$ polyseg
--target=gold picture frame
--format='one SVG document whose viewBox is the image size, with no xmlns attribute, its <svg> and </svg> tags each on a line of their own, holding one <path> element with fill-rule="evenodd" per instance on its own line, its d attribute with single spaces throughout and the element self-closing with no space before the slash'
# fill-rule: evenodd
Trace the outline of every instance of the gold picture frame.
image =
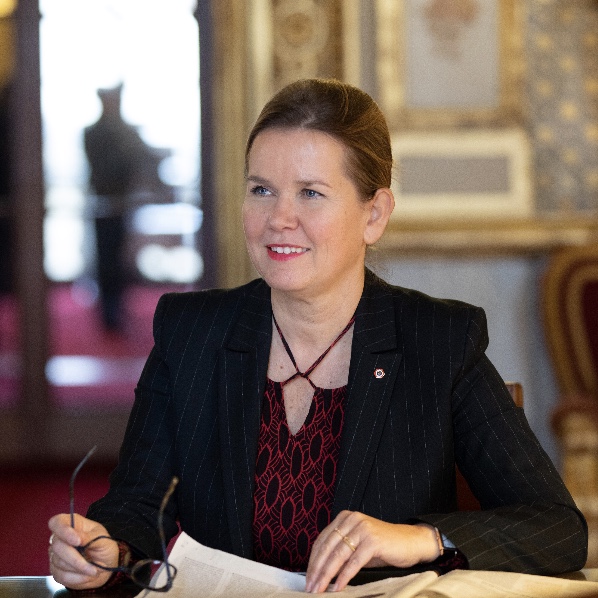
<svg viewBox="0 0 598 598">
<path fill-rule="evenodd" d="M 376 72 L 379 103 L 388 120 L 391 131 L 480 126 L 516 126 L 523 121 L 520 94 L 524 69 L 523 54 L 523 20 L 520 0 L 376 0 L 377 51 Z"/>
<path fill-rule="evenodd" d="M 521 129 L 509 128 L 505 129 L 480 129 L 463 131 L 421 132 L 405 132 L 394 136 L 392 140 L 393 155 L 398 175 L 393 183 L 396 206 L 391 219 L 405 221 L 475 221 L 531 217 L 534 213 L 534 208 L 531 167 L 531 149 L 526 134 Z"/>
</svg>

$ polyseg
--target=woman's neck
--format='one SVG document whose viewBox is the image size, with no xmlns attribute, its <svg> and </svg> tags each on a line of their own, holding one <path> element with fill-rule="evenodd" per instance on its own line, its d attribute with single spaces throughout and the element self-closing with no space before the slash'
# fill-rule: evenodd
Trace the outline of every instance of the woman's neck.
<svg viewBox="0 0 598 598">
<path fill-rule="evenodd" d="M 289 342 L 311 343 L 315 346 L 326 344 L 330 339 L 335 337 L 346 325 L 354 314 L 363 291 L 364 276 L 357 280 L 352 280 L 350 284 L 344 285 L 344 289 L 337 289 L 334 293 L 308 298 L 273 289 L 271 294 L 272 308 L 278 324 Z"/>
</svg>

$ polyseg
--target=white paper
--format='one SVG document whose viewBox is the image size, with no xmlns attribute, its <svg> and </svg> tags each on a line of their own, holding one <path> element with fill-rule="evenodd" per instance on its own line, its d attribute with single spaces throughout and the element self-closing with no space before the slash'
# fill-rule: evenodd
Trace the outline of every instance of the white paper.
<svg viewBox="0 0 598 598">
<path fill-rule="evenodd" d="M 168 598 L 185 598 L 201 596 L 201 598 L 295 598 L 299 595 L 305 596 L 305 576 L 259 563 L 201 545 L 183 532 L 177 540 L 169 556 L 169 562 L 178 569 L 172 588 L 167 594 Z M 335 594 L 340 597 L 365 598 L 392 598 L 398 589 L 408 586 L 414 579 L 419 579 L 423 575 L 429 582 L 437 578 L 436 572 L 428 572 L 394 579 L 387 579 L 359 586 L 353 586 Z M 166 571 L 162 570 L 157 573 L 156 585 L 163 585 L 166 580 Z M 139 596 L 143 598 L 149 597 L 166 596 L 156 592 L 144 591 Z"/>
<path fill-rule="evenodd" d="M 183 532 L 173 547 L 169 560 L 178 570 L 173 586 L 167 594 L 168 598 L 294 598 L 300 595 L 305 596 L 305 576 L 259 563 L 201 545 Z M 367 598 L 481 598 L 598 598 L 598 582 L 576 581 L 560 578 L 501 572 L 456 570 L 440 577 L 433 571 L 386 579 L 359 586 L 351 586 L 333 595 L 338 597 Z M 158 585 L 163 585 L 167 579 L 165 569 L 156 573 Z M 145 590 L 138 596 L 151 598 L 165 595 Z"/>
</svg>

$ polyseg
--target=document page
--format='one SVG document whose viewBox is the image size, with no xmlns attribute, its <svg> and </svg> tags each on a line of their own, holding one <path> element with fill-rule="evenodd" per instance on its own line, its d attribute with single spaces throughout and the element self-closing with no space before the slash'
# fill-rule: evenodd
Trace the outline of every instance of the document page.
<svg viewBox="0 0 598 598">
<path fill-rule="evenodd" d="M 169 557 L 169 562 L 178 568 L 178 572 L 172 588 L 168 593 L 168 598 L 187 598 L 191 597 L 212 598 L 295 598 L 305 595 L 305 576 L 262 564 L 201 545 L 183 532 L 177 540 Z M 436 572 L 427 572 L 399 578 L 382 580 L 359 586 L 355 586 L 334 594 L 339 597 L 366 598 L 392 598 L 397 590 L 409 586 L 413 580 L 426 581 L 424 585 L 438 578 Z M 145 591 L 138 596 L 152 598 L 162 595 L 157 592 Z M 165 569 L 157 572 L 160 582 L 166 579 Z"/>
<path fill-rule="evenodd" d="M 333 595 L 339 598 L 449 598 L 491 598 L 598 598 L 598 582 L 593 582 L 504 572 L 455 570 L 440 577 L 433 571 L 386 579 L 358 586 L 351 586 Z M 179 570 L 172 588 L 168 593 L 168 598 L 295 598 L 305 595 L 305 576 L 259 563 L 201 545 L 183 532 L 173 547 L 169 560 Z M 155 592 L 145 591 L 138 595 L 142 598 L 152 598 L 165 595 Z M 165 581 L 167 573 L 163 569 L 156 574 L 160 582 Z"/>
</svg>

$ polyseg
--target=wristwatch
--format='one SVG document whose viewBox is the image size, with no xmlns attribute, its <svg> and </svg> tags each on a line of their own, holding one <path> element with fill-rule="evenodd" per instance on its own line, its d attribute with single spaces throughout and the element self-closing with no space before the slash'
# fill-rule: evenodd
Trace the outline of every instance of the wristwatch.
<svg viewBox="0 0 598 598">
<path fill-rule="evenodd" d="M 447 549 L 453 550 L 457 549 L 456 548 L 455 544 L 448 539 L 447 536 L 439 531 L 438 528 L 434 527 L 437 542 L 439 551 L 439 556 L 443 556 Z"/>
<path fill-rule="evenodd" d="M 456 547 L 454 543 L 443 533 L 441 533 L 441 539 L 444 549 L 456 549 Z"/>
</svg>

